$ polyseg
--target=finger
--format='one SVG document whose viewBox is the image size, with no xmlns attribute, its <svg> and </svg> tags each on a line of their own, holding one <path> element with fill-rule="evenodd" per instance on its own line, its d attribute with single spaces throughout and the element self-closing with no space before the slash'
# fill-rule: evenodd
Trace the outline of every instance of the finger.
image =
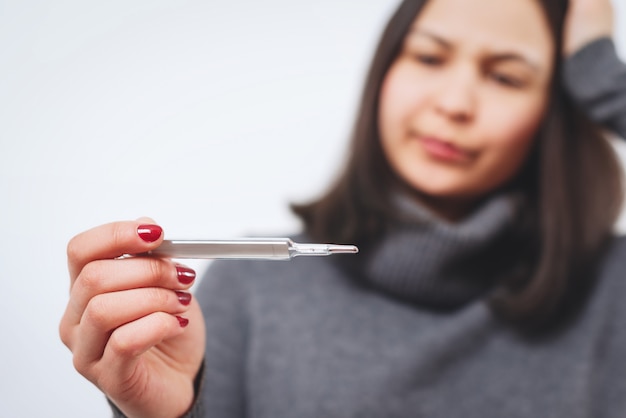
<svg viewBox="0 0 626 418">
<path fill-rule="evenodd" d="M 144 218 L 136 221 L 127 221 L 110 223 L 96 227 L 80 234 L 71 239 L 67 246 L 68 266 L 72 284 L 85 265 L 94 260 L 111 259 L 127 254 L 136 254 L 146 252 L 157 247 L 163 239 L 163 231 L 161 227 L 155 224 Z"/>
<path fill-rule="evenodd" d="M 195 279 L 196 275 L 195 271 L 181 264 L 174 263 L 170 260 L 148 257 L 136 257 L 127 259 L 109 260 L 101 260 L 92 262 L 86 265 L 76 279 L 70 293 L 70 297 L 65 314 L 62 320 L 66 326 L 73 326 L 79 323 L 86 307 L 92 298 L 101 294 L 126 290 L 136 288 L 146 288 L 157 287 L 175 290 L 184 290 L 189 288 Z"/>
<path fill-rule="evenodd" d="M 90 365 L 100 359 L 111 333 L 117 328 L 157 312 L 161 312 L 173 315 L 180 315 L 186 312 L 191 302 L 191 293 L 175 291 L 159 288 L 144 288 L 112 293 L 101 294 L 91 299 L 75 332 L 76 338 L 72 347 L 75 366 L 78 370 L 88 369 Z"/>
<path fill-rule="evenodd" d="M 94 369 L 98 375 L 99 382 L 108 389 L 107 393 L 124 392 L 125 388 L 121 387 L 120 383 L 126 383 L 130 381 L 140 356 L 155 346 L 162 342 L 178 336 L 183 333 L 187 323 L 185 318 L 168 314 L 163 312 L 155 312 L 119 327 L 112 332 L 105 347 L 101 360 Z"/>
</svg>

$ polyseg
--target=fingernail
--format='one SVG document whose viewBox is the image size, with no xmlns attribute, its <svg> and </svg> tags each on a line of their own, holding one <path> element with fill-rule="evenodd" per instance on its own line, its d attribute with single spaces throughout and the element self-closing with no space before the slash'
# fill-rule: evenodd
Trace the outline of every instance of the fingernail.
<svg viewBox="0 0 626 418">
<path fill-rule="evenodd" d="M 176 268 L 177 276 L 180 283 L 186 285 L 190 284 L 195 280 L 196 274 L 194 270 L 185 266 L 178 264 L 177 263 Z"/>
<path fill-rule="evenodd" d="M 176 294 L 180 303 L 185 306 L 189 305 L 193 296 L 189 293 L 180 291 L 175 291 Z"/>
<path fill-rule="evenodd" d="M 141 239 L 149 243 L 157 241 L 161 236 L 163 231 L 161 227 L 157 225 L 146 224 L 138 226 L 137 231 L 138 234 Z"/>
<path fill-rule="evenodd" d="M 186 327 L 188 325 L 189 321 L 187 318 L 179 317 L 181 316 L 176 316 L 177 319 L 181 327 Z"/>
</svg>

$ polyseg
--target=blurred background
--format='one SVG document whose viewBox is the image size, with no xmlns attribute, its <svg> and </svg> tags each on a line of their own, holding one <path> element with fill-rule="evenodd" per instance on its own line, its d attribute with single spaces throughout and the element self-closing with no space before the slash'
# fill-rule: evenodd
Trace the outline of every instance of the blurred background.
<svg viewBox="0 0 626 418">
<path fill-rule="evenodd" d="M 0 277 L 3 296 L 0 305 L 0 415 L 8 417 L 110 417 L 103 395 L 73 370 L 70 352 L 59 341 L 57 327 L 69 295 L 64 246 L 73 235 L 92 226 L 115 220 L 152 216 L 165 228 L 167 238 L 222 238 L 295 232 L 299 225 L 286 208 L 289 202 L 308 200 L 322 192 L 341 165 L 362 83 L 374 44 L 398 0 L 323 0 L 300 2 L 287 0 L 195 1 L 135 0 L 131 1 L 31 0 L 0 0 Z M 622 56 L 626 56 L 626 2 L 615 2 L 618 24 L 617 42 Z M 206 262 L 187 263 L 202 271 Z"/>
</svg>

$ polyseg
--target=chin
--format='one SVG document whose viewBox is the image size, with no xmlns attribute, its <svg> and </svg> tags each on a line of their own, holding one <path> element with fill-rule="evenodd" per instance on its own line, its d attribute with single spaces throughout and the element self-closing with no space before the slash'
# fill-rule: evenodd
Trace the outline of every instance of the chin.
<svg viewBox="0 0 626 418">
<path fill-rule="evenodd" d="M 471 196 L 475 195 L 471 188 L 457 183 L 439 183 L 424 181 L 418 182 L 408 182 L 407 185 L 417 193 L 437 199 L 448 199 L 452 200 L 457 199 L 462 199 L 464 200 Z"/>
</svg>

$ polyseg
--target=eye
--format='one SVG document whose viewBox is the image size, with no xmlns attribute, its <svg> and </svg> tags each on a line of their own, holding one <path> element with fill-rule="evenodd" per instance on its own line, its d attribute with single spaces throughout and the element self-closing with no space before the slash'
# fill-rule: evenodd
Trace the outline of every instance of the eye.
<svg viewBox="0 0 626 418">
<path fill-rule="evenodd" d="M 414 54 L 414 59 L 419 63 L 428 66 L 438 66 L 444 63 L 444 59 L 441 57 L 437 55 L 431 54 Z"/>
<path fill-rule="evenodd" d="M 524 82 L 518 78 L 504 73 L 500 72 L 493 71 L 488 74 L 488 78 L 500 85 L 505 87 L 514 88 L 518 89 L 524 87 Z"/>
</svg>

